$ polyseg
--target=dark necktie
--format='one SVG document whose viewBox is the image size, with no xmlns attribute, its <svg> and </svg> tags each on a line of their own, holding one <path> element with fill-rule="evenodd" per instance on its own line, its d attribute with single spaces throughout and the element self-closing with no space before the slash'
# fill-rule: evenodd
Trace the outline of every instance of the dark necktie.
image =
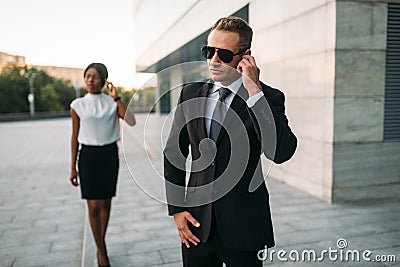
<svg viewBox="0 0 400 267">
<path fill-rule="evenodd" d="M 222 87 L 218 90 L 219 94 L 219 98 L 213 113 L 212 119 L 210 127 L 210 138 L 216 142 L 221 128 L 221 125 L 223 121 L 227 111 L 227 107 L 225 101 L 225 99 L 231 92 L 228 88 Z"/>
</svg>

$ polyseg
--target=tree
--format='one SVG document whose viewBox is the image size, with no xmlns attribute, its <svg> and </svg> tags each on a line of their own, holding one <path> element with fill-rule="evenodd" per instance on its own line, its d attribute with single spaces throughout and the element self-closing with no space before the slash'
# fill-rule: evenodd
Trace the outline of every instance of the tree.
<svg viewBox="0 0 400 267">
<path fill-rule="evenodd" d="M 27 97 L 30 92 L 29 81 L 24 75 L 28 73 L 35 73 L 35 77 L 33 82 L 35 99 L 35 110 L 39 112 L 56 111 L 69 110 L 69 105 L 75 97 L 75 92 L 71 82 L 69 81 L 50 76 L 46 72 L 34 68 L 20 67 L 10 63 L 1 70 L 0 77 L 0 113 L 14 113 L 29 112 L 29 105 Z"/>
<path fill-rule="evenodd" d="M 21 74 L 21 68 L 18 68 L 14 65 L 10 64 L 4 67 L 0 75 L 0 113 L 8 113 L 25 112 L 29 112 L 29 105 L 27 97 L 29 93 L 29 86 L 27 81 Z"/>
<path fill-rule="evenodd" d="M 75 98 L 75 91 L 71 81 L 58 78 L 48 75 L 45 71 L 34 68 L 27 69 L 27 66 L 21 67 L 11 63 L 2 69 L 0 73 L 0 114 L 9 113 L 25 113 L 29 112 L 29 103 L 27 98 L 30 91 L 29 78 L 25 78 L 35 72 L 35 77 L 33 81 L 35 101 L 35 111 L 39 112 L 60 111 L 64 111 L 69 110 L 70 104 Z M 116 87 L 117 91 L 124 103 L 128 104 L 137 90 L 133 89 L 128 91 L 121 87 Z M 80 96 L 84 96 L 88 91 L 80 87 L 79 92 Z M 149 101 L 148 97 L 141 97 L 140 99 Z M 154 95 L 149 99 L 154 102 Z M 146 90 L 139 94 L 144 94 Z M 106 94 L 106 89 L 103 90 Z M 139 103 L 140 106 L 144 105 Z"/>
<path fill-rule="evenodd" d="M 38 95 L 37 94 L 38 103 L 38 107 L 37 111 L 41 112 L 46 111 L 56 111 L 65 110 L 63 106 L 61 105 L 60 96 L 56 91 L 53 84 L 46 84 L 45 86 L 41 88 Z"/>
</svg>

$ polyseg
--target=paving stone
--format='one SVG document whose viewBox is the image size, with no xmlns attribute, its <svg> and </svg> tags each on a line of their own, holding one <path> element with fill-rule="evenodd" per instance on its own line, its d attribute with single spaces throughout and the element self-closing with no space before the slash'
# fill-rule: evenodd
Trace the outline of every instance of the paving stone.
<svg viewBox="0 0 400 267">
<path fill-rule="evenodd" d="M 174 263 L 177 265 L 181 265 L 182 259 L 181 252 L 181 248 L 179 247 L 175 247 L 171 249 L 160 250 L 158 251 L 160 255 L 163 262 L 164 263 Z"/>
<path fill-rule="evenodd" d="M 147 266 L 159 266 L 163 263 L 159 254 L 157 251 L 149 251 L 145 253 L 135 253 L 130 255 L 126 257 L 125 261 L 129 264 L 128 266 L 142 267 Z"/>
<path fill-rule="evenodd" d="M 81 266 L 81 262 L 76 260 L 75 261 L 71 261 L 61 262 L 56 263 L 56 266 L 57 267 L 68 267 L 77 266 L 77 267 Z M 43 265 L 43 267 L 54 267 L 55 265 L 53 264 L 45 264 L 47 265 Z M 92 267 L 91 265 L 90 267 Z M 94 265 L 93 267 L 95 267 Z"/>
<path fill-rule="evenodd" d="M 75 240 L 64 240 L 60 241 L 55 241 L 50 243 L 50 247 L 49 251 L 52 252 L 63 252 L 67 253 L 69 251 L 80 251 L 78 250 L 82 249 L 82 242 Z"/>
<path fill-rule="evenodd" d="M 75 262 L 80 262 L 80 254 L 69 251 L 67 253 L 65 252 L 57 252 L 47 253 L 46 256 L 42 255 L 38 255 L 23 257 L 17 257 L 13 267 L 32 266 L 36 266 L 41 265 L 39 266 L 49 265 L 56 266 L 60 263 Z"/>
</svg>

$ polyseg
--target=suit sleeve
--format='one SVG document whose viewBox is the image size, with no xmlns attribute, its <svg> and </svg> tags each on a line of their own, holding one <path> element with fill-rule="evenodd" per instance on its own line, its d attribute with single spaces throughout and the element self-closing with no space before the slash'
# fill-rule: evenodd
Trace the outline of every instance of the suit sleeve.
<svg viewBox="0 0 400 267">
<path fill-rule="evenodd" d="M 163 152 L 164 156 L 164 174 L 169 216 L 186 210 L 183 206 L 185 199 L 185 181 L 186 171 L 185 167 L 186 161 L 189 151 L 189 139 L 185 120 L 184 111 L 182 105 L 182 93 L 181 93 L 175 113 L 172 125 L 166 145 Z"/>
<path fill-rule="evenodd" d="M 267 158 L 278 164 L 280 164 L 290 159 L 293 155 L 297 147 L 297 138 L 291 130 L 288 124 L 288 120 L 285 114 L 285 98 L 283 93 L 278 90 L 270 88 L 263 84 L 264 97 L 260 98 L 250 110 L 250 116 L 255 126 L 256 133 L 261 145 L 262 151 Z"/>
</svg>

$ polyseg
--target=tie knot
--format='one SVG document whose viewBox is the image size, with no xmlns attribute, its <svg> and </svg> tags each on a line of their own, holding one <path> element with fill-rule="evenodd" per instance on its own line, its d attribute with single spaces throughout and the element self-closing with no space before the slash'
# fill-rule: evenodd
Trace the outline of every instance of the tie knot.
<svg viewBox="0 0 400 267">
<path fill-rule="evenodd" d="M 220 88 L 219 89 L 219 96 L 220 94 L 219 99 L 223 101 L 224 101 L 227 96 L 231 94 L 231 92 L 228 88 L 222 87 Z"/>
</svg>

